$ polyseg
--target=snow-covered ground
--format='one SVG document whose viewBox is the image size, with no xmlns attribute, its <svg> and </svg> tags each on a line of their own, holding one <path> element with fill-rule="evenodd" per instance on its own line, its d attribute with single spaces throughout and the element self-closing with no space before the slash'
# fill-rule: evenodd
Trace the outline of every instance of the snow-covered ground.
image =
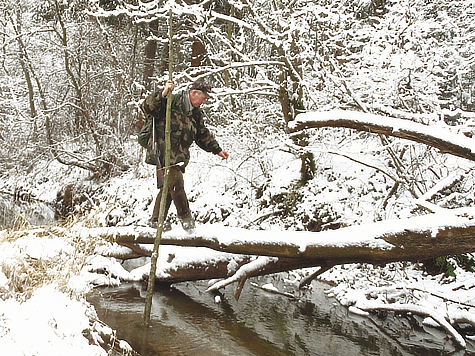
<svg viewBox="0 0 475 356">
<path fill-rule="evenodd" d="M 99 186 L 80 174 L 65 173 L 66 169 L 53 162 L 33 179 L 14 177 L 4 182 L 4 187 L 11 189 L 20 185 L 42 201 L 54 201 L 58 190 L 68 184 L 75 184 L 91 194 L 84 205 L 75 207 L 83 216 L 79 219 L 69 219 L 61 228 L 24 226 L 16 229 L 1 231 L 0 239 L 0 350 L 8 350 L 8 355 L 65 355 L 105 355 L 113 346 L 123 352 L 129 348 L 128 344 L 113 339 L 114 331 L 98 321 L 93 308 L 84 298 L 94 285 L 112 285 L 139 280 L 149 271 L 149 264 L 126 270 L 118 260 L 101 256 L 98 252 L 112 247 L 109 242 L 77 233 L 82 227 L 115 226 L 143 226 L 147 224 L 156 192 L 152 168 L 140 164 L 136 169 Z M 320 279 L 334 286 L 327 293 L 352 311 L 362 315 L 376 309 L 392 308 L 426 316 L 426 325 L 442 324 L 456 344 L 463 346 L 469 335 L 459 335 L 448 322 L 475 322 L 474 274 L 456 267 L 452 277 L 428 274 L 416 264 L 393 263 L 385 266 L 355 264 L 335 267 L 321 275 Z M 211 155 L 194 150 L 192 162 L 185 174 L 185 182 L 192 210 L 199 224 L 207 228 L 214 224 L 218 226 L 260 228 L 284 231 L 292 221 L 283 219 L 257 219 L 267 215 L 275 206 L 262 207 L 262 200 L 288 190 L 299 175 L 300 161 L 293 155 L 273 148 L 275 142 L 269 142 L 266 150 L 262 152 L 266 168 L 260 178 L 255 164 L 244 165 L 242 159 L 233 156 L 225 163 Z M 374 170 L 339 156 L 332 156 L 321 162 L 321 171 L 307 187 L 309 194 L 302 197 L 299 205 L 294 208 L 299 212 L 313 211 L 323 203 L 333 209 L 331 217 L 347 225 L 375 221 L 375 204 L 380 198 L 383 182 L 374 176 Z M 167 265 L 166 256 L 174 255 L 174 263 L 187 263 L 196 253 L 196 249 L 161 246 L 159 269 Z M 264 198 L 258 199 L 247 183 L 252 180 L 264 186 Z M 221 253 L 201 248 L 200 256 L 204 259 L 218 258 Z M 405 202 L 393 216 L 408 216 L 412 206 Z M 180 230 L 172 207 L 170 214 L 172 226 Z M 298 221 L 291 229 L 298 230 L 302 228 Z M 367 143 L 355 152 L 369 149 Z M 368 190 L 368 181 L 372 181 L 373 190 Z M 335 177 L 330 180 L 325 174 Z"/>
<path fill-rule="evenodd" d="M 474 206 L 473 164 L 469 160 L 454 159 L 411 143 L 396 141 L 374 144 L 372 135 L 341 129 L 309 130 L 307 150 L 315 155 L 317 173 L 304 187 L 297 186 L 300 164 L 297 147 L 287 137 L 278 101 L 257 100 L 257 95 L 238 100 L 246 104 L 222 120 L 227 127 L 217 129 L 220 143 L 232 156 L 225 162 L 195 149 L 185 176 L 186 189 L 197 224 L 281 231 L 329 229 L 424 214 L 417 207 L 411 189 L 424 193 L 449 176 L 466 178 L 455 189 L 438 192 L 436 203 L 419 201 L 437 209 Z M 18 59 L 10 55 L 11 62 L 5 62 L 5 113 L 2 135 L 13 140 L 3 140 L 7 149 L 2 153 L 9 163 L 1 173 L 0 190 L 22 200 L 55 202 L 60 191 L 69 184 L 82 199 L 74 206 L 75 215 L 61 229 L 31 227 L 19 218 L 14 229 L 0 232 L 0 353 L 10 355 L 106 355 L 113 344 L 123 351 L 129 349 L 125 343 L 114 340 L 112 331 L 100 322 L 84 297 L 93 285 L 116 284 L 139 279 L 148 269 L 148 264 L 126 271 L 118 260 L 101 256 L 98 252 L 111 247 L 108 242 L 74 233 L 82 227 L 117 226 L 142 226 L 147 224 L 156 192 L 152 168 L 134 162 L 143 160 L 133 137 L 122 150 L 133 168 L 123 175 L 100 184 L 90 179 L 89 173 L 60 165 L 54 161 L 42 162 L 44 149 L 30 150 L 30 131 L 16 121 L 30 115 L 20 106 L 22 95 L 11 97 L 18 87 Z M 473 74 L 473 1 L 411 1 L 386 3 L 387 15 L 353 21 L 355 7 L 362 9 L 371 5 L 371 1 L 328 2 L 328 8 L 318 3 L 309 3 L 286 19 L 289 12 L 264 14 L 264 23 L 271 20 L 296 29 L 297 48 L 302 52 L 303 80 L 309 107 L 317 108 L 354 107 L 356 99 L 377 111 L 396 117 L 409 115 L 417 121 L 429 124 L 442 131 L 441 139 L 452 137 L 460 129 L 473 134 L 473 114 L 459 122 L 460 113 L 447 113 L 454 125 L 449 128 L 441 119 L 445 114 L 439 111 L 441 95 L 446 105 L 459 100 L 472 104 L 469 75 Z M 354 312 L 363 315 L 371 310 L 389 308 L 425 315 L 428 326 L 437 320 L 461 347 L 470 335 L 459 335 L 448 322 L 473 322 L 475 277 L 453 263 L 453 276 L 429 275 L 418 264 L 393 263 L 385 266 L 349 265 L 335 267 L 321 275 L 321 279 L 334 285 L 327 293 Z M 44 51 L 44 38 L 31 35 L 48 33 L 28 22 L 22 25 L 31 45 L 50 56 L 50 51 Z M 163 246 L 160 256 L 175 255 L 174 263 L 190 261 L 190 249 Z M 336 56 L 341 77 L 325 72 L 336 65 L 315 62 L 317 51 Z M 52 212 L 37 205 L 27 216 L 31 222 L 52 220 Z M 405 154 L 404 162 L 397 168 L 385 152 L 394 147 L 398 156 Z M 44 78 L 57 78 L 57 66 L 37 71 Z M 268 76 L 260 74 L 255 78 L 243 76 L 241 82 L 266 83 Z M 259 60 L 267 51 L 252 50 L 257 55 L 245 53 L 244 60 Z M 202 249 L 202 259 L 218 258 L 218 252 Z M 69 109 L 57 116 L 58 122 L 69 123 Z M 340 94 L 342 84 L 354 93 L 354 99 Z M 193 15 L 208 15 L 211 11 L 194 6 Z M 473 138 L 463 138 L 460 143 L 471 151 Z M 82 152 L 83 147 L 66 144 L 73 136 L 63 141 L 72 151 Z M 221 123 L 221 100 L 213 104 Z M 6 28 L 6 38 L 17 39 L 17 33 Z M 15 210 L 11 205 L 0 202 L 0 210 Z M 179 229 L 173 209 L 170 215 L 172 225 Z M 37 56 L 47 63 L 58 63 L 49 57 Z M 11 168 L 17 157 L 21 158 L 18 170 Z M 438 113 L 430 116 L 414 114 L 428 111 Z M 15 144 L 23 154 L 12 154 Z M 403 125 L 391 123 L 394 128 L 409 129 Z M 28 162 L 28 172 L 20 166 Z M 159 269 L 168 262 L 160 260 Z M 63 88 L 52 87 L 53 93 Z"/>
</svg>

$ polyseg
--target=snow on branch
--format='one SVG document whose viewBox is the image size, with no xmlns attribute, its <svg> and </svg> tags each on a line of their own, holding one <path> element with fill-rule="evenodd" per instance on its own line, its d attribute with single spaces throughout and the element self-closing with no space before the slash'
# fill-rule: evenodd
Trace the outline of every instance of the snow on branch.
<svg viewBox="0 0 475 356">
<path fill-rule="evenodd" d="M 432 318 L 435 321 L 451 335 L 454 339 L 462 348 L 466 348 L 466 343 L 463 338 L 446 319 L 446 318 L 435 310 L 436 309 L 426 307 L 409 304 L 390 304 L 374 303 L 368 304 L 358 303 L 353 307 L 366 311 L 370 311 L 381 310 L 399 312 L 410 313 L 423 316 Z M 465 321 L 466 319 L 464 316 L 461 320 Z"/>
<path fill-rule="evenodd" d="M 279 259 L 268 257 L 261 256 L 256 259 L 242 266 L 230 277 L 216 283 L 209 287 L 206 291 L 207 292 L 218 290 L 226 286 L 235 282 L 239 282 L 239 284 L 235 294 L 235 299 L 238 300 L 243 287 L 244 283 L 249 277 L 257 275 L 257 271 L 264 269 L 268 265 L 274 263 Z"/>
<path fill-rule="evenodd" d="M 422 196 L 418 198 L 415 202 L 418 206 L 422 207 L 432 212 L 441 212 L 446 210 L 428 201 L 434 197 L 438 193 L 445 189 L 449 189 L 457 183 L 460 182 L 469 171 L 469 169 L 458 171 L 460 170 L 454 170 L 451 174 L 437 183 Z"/>
<path fill-rule="evenodd" d="M 177 76 L 178 79 L 184 77 L 189 80 L 198 80 L 206 78 L 231 69 L 250 67 L 259 66 L 284 66 L 285 64 L 279 61 L 248 61 L 246 62 L 235 62 L 228 65 L 215 68 L 216 67 L 206 67 L 202 66 L 199 71 L 201 74 L 192 76 L 191 73 L 185 72 Z M 258 88 L 259 90 L 268 89 L 277 90 L 279 86 L 275 85 Z M 217 95 L 221 95 L 218 92 Z"/>
<path fill-rule="evenodd" d="M 296 119 L 289 124 L 289 128 L 294 131 L 299 131 L 311 128 L 332 127 L 344 127 L 372 133 L 376 133 L 405 139 L 424 144 L 438 149 L 443 153 L 447 153 L 473 161 L 475 161 L 475 140 L 469 138 L 462 134 L 453 133 L 443 128 L 425 125 L 407 120 L 392 118 L 369 113 L 340 110 L 336 110 L 317 112 L 310 112 L 297 115 Z"/>
<path fill-rule="evenodd" d="M 217 224 L 198 226 L 193 234 L 187 234 L 181 229 L 174 229 L 163 234 L 161 243 L 167 245 L 205 247 L 222 252 L 239 254 L 278 257 L 300 262 L 288 264 L 296 268 L 307 266 L 327 266 L 348 263 L 366 262 L 371 263 L 381 263 L 395 261 L 412 261 L 454 254 L 466 253 L 475 251 L 475 208 L 461 208 L 459 209 L 445 210 L 432 214 L 406 219 L 395 219 L 320 232 L 286 231 L 261 231 L 227 227 Z M 127 243 L 141 243 L 150 244 L 154 242 L 155 230 L 145 227 L 112 227 L 112 228 L 83 229 L 81 234 L 100 237 L 120 244 Z"/>
<path fill-rule="evenodd" d="M 430 189 L 422 196 L 418 200 L 429 200 L 435 196 L 438 193 L 445 189 L 449 189 L 450 188 L 462 180 L 468 174 L 469 170 L 462 170 L 460 171 L 456 170 L 450 173 L 447 177 L 440 181 Z"/>
</svg>

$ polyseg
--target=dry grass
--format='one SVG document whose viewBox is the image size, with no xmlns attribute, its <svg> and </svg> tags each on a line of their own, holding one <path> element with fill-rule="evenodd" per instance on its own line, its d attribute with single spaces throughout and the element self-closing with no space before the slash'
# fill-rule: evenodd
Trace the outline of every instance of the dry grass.
<svg viewBox="0 0 475 356">
<path fill-rule="evenodd" d="M 76 216 L 71 216 L 57 226 L 32 227 L 23 217 L 18 217 L 11 229 L 3 231 L 0 235 L 0 270 L 7 277 L 8 281 L 5 286 L 0 287 L 0 299 L 14 298 L 20 301 L 24 301 L 30 298 L 35 289 L 48 284 L 56 284 L 60 290 L 72 293 L 68 287 L 68 282 L 72 276 L 79 274 L 83 267 L 87 264 L 88 258 L 94 254 L 95 246 L 105 242 L 89 237 L 85 238 L 74 232 L 74 228 L 81 226 L 92 226 L 94 222 L 86 219 L 82 219 Z M 58 241 L 54 243 L 55 251 L 47 251 L 39 257 L 30 256 L 25 246 L 25 241 L 20 240 L 29 237 L 36 239 L 54 239 Z M 52 246 L 48 244 L 44 246 Z"/>
<path fill-rule="evenodd" d="M 30 298 L 35 290 L 43 285 L 54 284 L 60 290 L 68 294 L 72 298 L 79 298 L 83 297 L 68 287 L 70 278 L 80 273 L 94 252 L 97 245 L 108 243 L 99 238 L 83 237 L 77 233 L 79 226 L 90 227 L 95 226 L 96 222 L 91 219 L 82 219 L 76 216 L 71 216 L 58 225 L 38 227 L 30 225 L 27 220 L 19 216 L 11 229 L 0 232 L 0 270 L 7 278 L 8 282 L 4 285 L 0 285 L 0 299 L 13 298 L 19 302 L 23 302 Z M 90 328 L 83 331 L 84 336 L 88 338 L 92 344 L 101 346 L 108 354 L 127 355 L 139 355 L 128 346 L 127 347 L 117 339 L 115 332 L 97 319 L 91 318 L 90 323 Z M 38 257 L 28 254 L 28 248 L 30 244 L 38 244 L 45 247 L 45 253 L 31 253 Z"/>
</svg>

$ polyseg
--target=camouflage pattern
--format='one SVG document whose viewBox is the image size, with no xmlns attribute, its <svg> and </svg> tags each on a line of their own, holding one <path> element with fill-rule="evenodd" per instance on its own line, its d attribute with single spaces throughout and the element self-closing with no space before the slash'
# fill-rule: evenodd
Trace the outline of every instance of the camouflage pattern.
<svg viewBox="0 0 475 356">
<path fill-rule="evenodd" d="M 171 130 L 170 137 L 171 141 L 170 166 L 181 165 L 181 169 L 184 173 L 185 168 L 189 162 L 190 156 L 189 148 L 194 141 L 199 147 L 208 152 L 217 154 L 222 150 L 213 136 L 204 124 L 203 119 L 203 113 L 200 108 L 193 108 L 186 99 L 190 91 L 184 91 L 173 95 L 171 119 Z M 161 90 L 147 97 L 141 106 L 147 121 L 156 118 L 156 137 L 158 142 L 160 163 L 164 167 L 165 141 L 165 129 L 166 107 L 167 98 L 162 96 Z M 187 112 L 187 106 L 191 111 Z"/>
</svg>

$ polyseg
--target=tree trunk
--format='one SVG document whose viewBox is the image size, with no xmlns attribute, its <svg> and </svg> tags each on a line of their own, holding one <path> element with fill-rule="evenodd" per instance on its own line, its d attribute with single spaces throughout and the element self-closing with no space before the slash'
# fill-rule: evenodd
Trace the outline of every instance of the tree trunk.
<svg viewBox="0 0 475 356">
<path fill-rule="evenodd" d="M 193 40 L 191 58 L 191 67 L 200 67 L 204 58 L 206 54 L 206 50 L 205 46 L 199 38 L 194 38 Z"/>
<path fill-rule="evenodd" d="M 290 46 L 290 54 L 293 59 L 291 63 L 292 67 L 298 75 L 297 77 L 287 76 L 283 83 L 291 82 L 292 88 L 290 94 L 282 84 L 279 88 L 279 97 L 285 121 L 288 126 L 290 122 L 294 121 L 297 115 L 302 112 L 305 112 L 305 106 L 303 102 L 303 89 L 300 81 L 295 81 L 295 78 L 302 78 L 302 64 L 298 54 L 299 50 L 296 44 L 294 36 L 292 39 Z M 302 185 L 306 184 L 309 180 L 313 179 L 316 170 L 315 165 L 314 156 L 312 153 L 307 151 L 300 155 L 301 165 L 301 174 L 300 181 Z M 307 133 L 303 133 L 300 135 L 291 137 L 297 145 L 303 147 L 307 146 Z M 282 48 L 280 53 L 285 54 L 284 50 Z M 283 74 L 287 74 L 285 70 Z"/>
<path fill-rule="evenodd" d="M 157 41 L 153 39 L 147 41 L 145 48 L 145 54 L 143 76 L 143 80 L 144 86 L 147 90 L 151 90 L 151 83 L 152 83 L 151 79 L 154 73 L 155 61 L 156 61 Z M 158 20 L 154 20 L 149 23 L 150 34 L 157 37 L 158 31 Z"/>
<path fill-rule="evenodd" d="M 227 38 L 230 43 L 232 43 L 233 42 L 234 24 L 235 23 L 229 22 L 228 21 L 227 32 Z M 226 69 L 224 79 L 225 83 L 225 87 L 230 87 L 230 72 Z M 232 63 L 233 58 L 233 54 L 231 48 L 228 52 L 228 63 Z M 229 16 L 234 18 L 235 8 L 234 4 L 231 4 L 231 5 Z M 231 101 L 233 101 L 233 96 L 231 96 Z"/>
<path fill-rule="evenodd" d="M 33 120 L 37 115 L 34 99 L 34 92 L 33 85 L 27 63 L 28 61 L 26 48 L 23 41 L 22 37 L 21 28 L 21 16 L 18 9 L 16 15 L 16 20 L 17 21 L 13 20 L 13 16 L 10 18 L 15 31 L 17 37 L 18 49 L 19 49 L 18 53 L 20 65 L 24 74 L 28 89 L 28 93 L 30 109 L 30 116 Z"/>
<path fill-rule="evenodd" d="M 417 261 L 443 256 L 475 252 L 475 209 L 466 208 L 441 212 L 409 219 L 391 220 L 321 232 L 256 231 L 236 228 L 205 226 L 198 227 L 195 234 L 184 234 L 182 230 L 173 230 L 162 235 L 161 245 L 205 247 L 221 252 L 244 255 L 272 256 L 277 258 L 258 273 L 264 274 L 316 266 L 330 266 L 349 263 L 367 263 L 378 264 L 396 261 Z M 153 244 L 155 237 L 155 230 L 148 228 L 117 227 L 90 229 L 88 234 L 111 240 L 121 244 Z M 221 278 L 223 273 L 220 268 L 191 262 L 192 268 L 184 267 L 187 271 L 171 272 L 171 280 L 184 280 L 197 278 L 191 269 L 209 269 L 208 272 L 199 271 L 199 278 Z M 231 254 L 229 259 L 236 258 Z"/>
</svg>

